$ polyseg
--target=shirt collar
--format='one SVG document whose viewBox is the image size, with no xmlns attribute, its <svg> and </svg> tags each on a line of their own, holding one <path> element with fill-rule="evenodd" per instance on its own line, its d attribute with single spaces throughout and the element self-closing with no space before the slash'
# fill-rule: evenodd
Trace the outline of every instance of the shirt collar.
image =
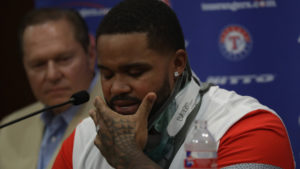
<svg viewBox="0 0 300 169">
<path fill-rule="evenodd" d="M 54 118 L 62 118 L 65 123 L 68 124 L 69 124 L 73 117 L 76 113 L 79 107 L 80 106 L 71 106 L 69 109 L 64 112 L 59 114 L 60 115 L 54 116 L 53 112 L 49 111 L 43 112 L 41 116 L 41 118 L 44 122 L 46 126 L 47 125 L 51 123 Z"/>
</svg>

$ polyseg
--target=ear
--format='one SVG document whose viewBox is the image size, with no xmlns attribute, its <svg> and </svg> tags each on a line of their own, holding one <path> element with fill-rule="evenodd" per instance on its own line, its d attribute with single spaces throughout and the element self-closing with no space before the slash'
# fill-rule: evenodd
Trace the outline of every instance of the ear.
<svg viewBox="0 0 300 169">
<path fill-rule="evenodd" d="M 176 51 L 175 56 L 173 61 L 174 69 L 174 73 L 177 72 L 178 72 L 179 76 L 182 75 L 183 72 L 186 66 L 187 60 L 187 52 L 185 50 L 181 49 L 180 49 Z"/>
<path fill-rule="evenodd" d="M 88 55 L 89 59 L 88 59 L 90 67 L 90 70 L 93 71 L 95 70 L 96 58 L 96 54 L 95 43 L 95 39 L 93 35 L 89 34 L 90 46 L 89 44 L 88 51 Z"/>
</svg>

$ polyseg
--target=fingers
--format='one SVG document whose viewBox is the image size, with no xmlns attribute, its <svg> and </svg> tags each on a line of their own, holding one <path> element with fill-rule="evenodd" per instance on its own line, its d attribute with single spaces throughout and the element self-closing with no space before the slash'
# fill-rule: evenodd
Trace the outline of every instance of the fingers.
<svg viewBox="0 0 300 169">
<path fill-rule="evenodd" d="M 143 116 L 140 118 L 145 119 L 147 119 L 152 109 L 152 105 L 153 106 L 155 101 L 157 97 L 155 93 L 153 92 L 149 92 L 144 98 L 136 113 L 137 116 Z"/>
<path fill-rule="evenodd" d="M 94 122 L 95 126 L 98 124 L 97 121 L 96 110 L 95 109 L 91 109 L 89 112 L 89 116 L 91 117 Z"/>
<path fill-rule="evenodd" d="M 97 146 L 99 150 L 102 149 L 102 145 L 101 140 L 99 135 L 96 135 L 95 139 L 94 140 L 94 144 Z"/>
<path fill-rule="evenodd" d="M 104 101 L 101 97 L 97 96 L 96 96 L 94 101 L 94 105 L 97 111 L 98 112 L 104 112 L 107 106 L 106 105 Z M 98 114 L 99 114 L 99 113 L 95 113 Z"/>
<path fill-rule="evenodd" d="M 109 109 L 106 105 L 106 104 L 101 97 L 97 96 L 95 97 L 94 103 L 95 109 L 90 111 L 90 114 L 92 118 L 93 119 L 96 126 L 97 136 L 97 137 L 103 133 L 107 132 L 107 128 L 110 127 L 105 123 L 105 119 L 103 113 L 106 113 L 104 112 L 109 111 Z"/>
<path fill-rule="evenodd" d="M 98 96 L 97 95 L 94 101 L 94 105 L 96 109 L 94 115 L 92 116 L 96 117 L 96 120 L 98 124 L 102 127 L 103 127 L 107 126 L 103 123 L 106 123 L 104 122 L 107 117 L 105 117 L 107 113 L 106 112 L 111 110 L 106 106 L 106 104 L 102 98 Z"/>
<path fill-rule="evenodd" d="M 107 154 L 107 149 L 106 151 L 107 147 L 104 147 L 106 146 L 102 144 L 101 139 L 99 135 L 96 135 L 95 139 L 94 140 L 94 145 L 96 145 L 96 147 L 100 150 L 101 154 L 105 156 L 106 158 Z"/>
<path fill-rule="evenodd" d="M 93 121 L 95 125 L 96 130 L 95 130 L 98 134 L 100 127 L 100 126 L 98 122 L 96 114 L 96 110 L 95 109 L 91 109 L 89 112 L 89 114 Z"/>
<path fill-rule="evenodd" d="M 152 109 L 152 107 L 156 99 L 157 98 L 155 93 L 151 92 L 144 97 L 144 98 L 135 115 L 136 116 L 137 126 L 136 137 L 136 141 L 140 149 L 143 150 L 147 142 L 148 132 L 147 127 L 148 121 L 147 123 L 148 117 Z"/>
<path fill-rule="evenodd" d="M 97 116 L 101 116 L 100 117 L 105 119 L 105 117 L 118 118 L 121 116 L 117 113 L 113 111 L 109 108 L 101 97 L 97 96 L 96 97 L 94 101 L 94 106 L 96 107 L 97 111 Z"/>
</svg>

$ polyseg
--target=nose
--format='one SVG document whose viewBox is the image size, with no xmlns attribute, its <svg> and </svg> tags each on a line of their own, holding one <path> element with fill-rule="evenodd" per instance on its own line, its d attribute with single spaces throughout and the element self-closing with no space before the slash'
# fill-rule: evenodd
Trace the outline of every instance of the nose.
<svg viewBox="0 0 300 169">
<path fill-rule="evenodd" d="M 51 61 L 49 61 L 47 67 L 46 77 L 49 81 L 53 82 L 57 82 L 60 78 L 61 77 L 61 73 L 58 66 L 57 66 L 55 62 Z"/>
<path fill-rule="evenodd" d="M 111 94 L 114 95 L 118 95 L 122 94 L 129 93 L 131 88 L 130 89 L 130 85 L 127 83 L 126 79 L 116 76 L 113 81 L 112 83 L 111 90 Z"/>
</svg>

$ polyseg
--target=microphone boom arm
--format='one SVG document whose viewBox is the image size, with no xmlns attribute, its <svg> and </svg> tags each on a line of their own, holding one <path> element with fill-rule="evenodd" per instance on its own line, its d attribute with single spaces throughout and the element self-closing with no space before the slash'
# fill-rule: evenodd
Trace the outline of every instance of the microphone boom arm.
<svg viewBox="0 0 300 169">
<path fill-rule="evenodd" d="M 58 107 L 65 106 L 63 105 L 69 104 L 73 102 L 74 101 L 70 100 L 69 101 L 56 105 L 47 107 L 38 111 L 34 112 L 19 118 L 5 124 L 1 125 L 0 124 L 0 129 L 4 128 L 5 127 L 13 124 L 20 121 L 28 118 L 43 112 L 46 111 L 57 108 Z"/>
<path fill-rule="evenodd" d="M 54 109 L 58 107 L 64 106 L 64 105 L 72 103 L 74 105 L 79 105 L 84 103 L 88 101 L 89 99 L 89 93 L 85 91 L 81 91 L 72 95 L 68 102 L 67 101 L 63 103 L 51 106 L 46 107 L 40 110 L 29 114 L 14 120 L 5 124 L 1 125 L 0 124 L 0 129 L 4 128 L 5 127 L 20 121 L 28 118 L 38 114 L 45 111 L 50 111 L 48 110 Z"/>
</svg>

